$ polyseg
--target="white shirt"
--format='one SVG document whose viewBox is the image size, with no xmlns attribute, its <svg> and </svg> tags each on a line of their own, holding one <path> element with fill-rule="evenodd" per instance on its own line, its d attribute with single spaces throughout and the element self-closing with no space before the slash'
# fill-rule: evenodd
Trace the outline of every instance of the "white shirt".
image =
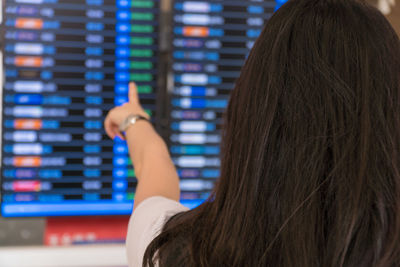
<svg viewBox="0 0 400 267">
<path fill-rule="evenodd" d="M 127 250 L 128 263 L 130 267 L 141 267 L 144 254 L 146 249 L 150 243 L 161 231 L 164 225 L 168 220 L 170 218 L 180 212 L 188 211 L 189 209 L 185 207 L 178 202 L 159 196 L 155 196 L 146 199 L 139 204 L 132 215 L 129 222 L 126 244 Z"/>
</svg>

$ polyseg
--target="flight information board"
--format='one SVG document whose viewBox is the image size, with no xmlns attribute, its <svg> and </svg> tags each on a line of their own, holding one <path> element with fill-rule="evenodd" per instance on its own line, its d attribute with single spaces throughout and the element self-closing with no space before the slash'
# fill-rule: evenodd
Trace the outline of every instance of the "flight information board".
<svg viewBox="0 0 400 267">
<path fill-rule="evenodd" d="M 173 56 L 174 87 L 172 100 L 170 150 L 181 178 L 181 188 L 183 192 L 183 197 L 187 199 L 201 200 L 207 197 L 216 180 L 219 176 L 220 158 L 220 145 L 221 139 L 220 132 L 223 112 L 227 106 L 228 98 L 248 54 L 264 25 L 276 9 L 280 7 L 285 1 L 236 0 L 226 1 L 191 1 L 175 0 L 173 20 L 174 25 Z"/>
<path fill-rule="evenodd" d="M 6 217 L 37 216 L 131 214 L 136 181 L 125 141 L 109 140 L 103 129 L 103 120 L 108 110 L 127 101 L 128 81 L 136 81 L 144 109 L 153 116 L 155 126 L 169 116 L 170 129 L 160 134 L 169 139 L 170 151 L 181 178 L 182 203 L 189 207 L 195 207 L 207 198 L 219 175 L 222 114 L 244 61 L 265 23 L 284 0 L 181 1 L 172 0 L 172 68 L 174 83 L 169 103 L 159 97 L 168 92 L 167 84 L 158 88 L 159 81 L 167 80 L 167 72 L 161 73 L 161 66 L 166 66 L 165 53 L 161 58 L 159 34 L 161 27 L 159 23 L 161 0 L 5 0 L 3 25 L 3 69 L 5 78 L 2 93 L 1 215 Z"/>
<path fill-rule="evenodd" d="M 128 81 L 137 82 L 143 106 L 152 115 L 157 116 L 156 111 L 158 64 L 158 22 L 159 0 L 142 0 L 138 1 L 114 0 L 6 0 L 4 10 L 4 34 L 5 42 L 3 59 L 5 78 L 3 94 L 2 169 L 2 216 L 27 216 L 129 214 L 132 209 L 136 180 L 128 155 L 126 143 L 120 140 L 113 141 L 108 139 L 103 130 L 103 120 L 108 110 L 127 101 Z"/>
</svg>

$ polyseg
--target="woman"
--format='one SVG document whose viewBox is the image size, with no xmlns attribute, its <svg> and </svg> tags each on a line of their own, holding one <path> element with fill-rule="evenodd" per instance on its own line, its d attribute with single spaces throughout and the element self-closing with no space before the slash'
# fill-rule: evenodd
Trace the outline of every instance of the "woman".
<svg viewBox="0 0 400 267">
<path fill-rule="evenodd" d="M 221 176 L 212 196 L 198 208 L 188 211 L 177 202 L 179 198 L 178 178 L 165 145 L 147 121 L 141 120 L 127 129 L 126 136 L 139 181 L 135 202 L 135 210 L 130 223 L 128 237 L 128 257 L 132 266 L 154 266 L 279 266 L 292 267 L 381 266 L 400 266 L 400 47 L 399 38 L 384 17 L 374 8 L 355 0 L 292 0 L 282 7 L 269 21 L 251 52 L 232 93 L 225 119 Z M 112 110 L 105 122 L 106 130 L 112 138 L 119 134 L 118 127 L 130 113 L 145 115 L 139 104 L 133 85 L 130 104 Z"/>
</svg>

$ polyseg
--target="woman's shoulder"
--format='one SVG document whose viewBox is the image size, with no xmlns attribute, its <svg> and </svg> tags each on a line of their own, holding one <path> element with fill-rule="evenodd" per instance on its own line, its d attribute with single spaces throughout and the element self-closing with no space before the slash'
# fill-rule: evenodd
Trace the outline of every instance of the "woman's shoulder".
<svg viewBox="0 0 400 267">
<path fill-rule="evenodd" d="M 147 247 L 154 238 L 160 234 L 166 222 L 173 216 L 181 212 L 188 211 L 188 209 L 178 202 L 161 196 L 155 196 L 143 200 L 137 207 L 130 218 L 127 235 L 127 250 L 128 262 L 130 266 L 141 266 L 144 253 Z"/>
</svg>

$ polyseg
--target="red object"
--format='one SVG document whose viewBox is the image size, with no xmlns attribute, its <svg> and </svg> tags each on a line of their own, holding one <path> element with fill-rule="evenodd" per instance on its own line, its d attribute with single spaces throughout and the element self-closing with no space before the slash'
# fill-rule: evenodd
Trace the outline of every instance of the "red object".
<svg viewBox="0 0 400 267">
<path fill-rule="evenodd" d="M 46 246 L 52 246 L 95 243 L 121 243 L 125 241 L 129 219 L 129 216 L 98 216 L 94 217 L 70 217 L 48 218 L 45 230 L 44 242 Z"/>
<path fill-rule="evenodd" d="M 13 183 L 13 191 L 18 192 L 36 192 L 40 191 L 41 187 L 41 185 L 40 181 L 16 181 L 14 182 Z"/>
</svg>

